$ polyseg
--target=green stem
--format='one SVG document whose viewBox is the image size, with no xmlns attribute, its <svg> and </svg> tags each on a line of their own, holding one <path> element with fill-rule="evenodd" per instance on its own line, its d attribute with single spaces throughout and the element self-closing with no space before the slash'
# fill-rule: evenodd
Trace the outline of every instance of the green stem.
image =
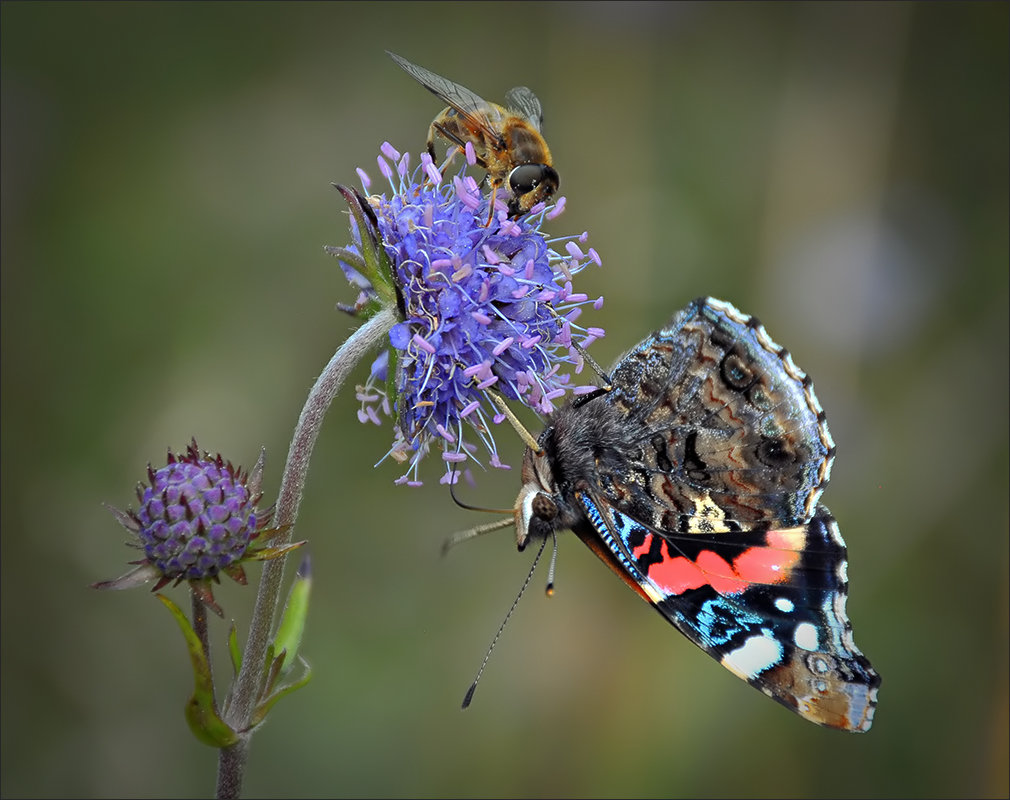
<svg viewBox="0 0 1010 800">
<path fill-rule="evenodd" d="M 291 527 L 275 541 L 277 545 L 287 544 L 291 540 L 312 452 L 325 414 L 353 367 L 368 353 L 376 348 L 398 320 L 395 309 L 386 307 L 352 333 L 333 356 L 311 390 L 303 408 L 292 439 L 278 497 L 273 525 Z M 250 723 L 261 688 L 265 657 L 273 622 L 280 609 L 283 570 L 286 557 L 265 562 L 240 672 L 225 712 L 225 720 L 241 737 L 237 744 L 220 750 L 217 798 L 236 798 L 240 796 L 251 739 Z"/>
<path fill-rule="evenodd" d="M 208 667 L 211 672 L 211 655 L 207 614 L 207 607 L 195 591 L 191 591 L 192 625 L 195 633 L 203 647 Z M 212 692 L 212 699 L 216 710 L 217 704 L 216 697 Z M 213 682 L 211 686 L 213 693 Z"/>
</svg>

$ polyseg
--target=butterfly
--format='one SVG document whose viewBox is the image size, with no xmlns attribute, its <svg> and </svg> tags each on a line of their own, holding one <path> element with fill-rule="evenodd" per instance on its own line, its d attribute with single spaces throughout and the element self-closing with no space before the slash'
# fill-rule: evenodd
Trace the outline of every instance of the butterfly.
<svg viewBox="0 0 1010 800">
<path fill-rule="evenodd" d="M 685 636 L 737 676 L 807 720 L 826 727 L 859 732 L 871 728 L 881 678 L 855 645 L 845 608 L 848 588 L 846 547 L 833 516 L 819 500 L 830 474 L 835 447 L 809 378 L 769 336 L 758 320 L 717 299 L 699 298 L 674 315 L 668 325 L 646 338 L 618 361 L 607 387 L 572 401 L 553 412 L 536 445 L 525 450 L 514 515 L 519 549 L 571 529 L 603 562 Z"/>
</svg>

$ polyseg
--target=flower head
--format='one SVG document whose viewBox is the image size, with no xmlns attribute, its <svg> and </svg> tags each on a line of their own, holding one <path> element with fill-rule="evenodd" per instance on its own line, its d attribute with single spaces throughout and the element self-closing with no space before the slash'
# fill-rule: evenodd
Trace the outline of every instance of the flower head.
<svg viewBox="0 0 1010 800">
<path fill-rule="evenodd" d="M 582 369 L 582 358 L 574 343 L 584 347 L 604 334 L 600 328 L 583 328 L 575 322 L 586 303 L 601 308 L 602 298 L 593 301 L 572 289 L 572 278 L 590 262 L 601 263 L 593 248 L 581 249 L 587 234 L 549 239 L 540 228 L 563 211 L 564 197 L 552 206 L 540 204 L 515 220 L 499 202 L 489 225 L 489 198 L 464 170 L 446 181 L 425 152 L 414 172 L 409 169 L 409 154 L 400 154 L 387 143 L 377 162 L 392 191 L 368 196 L 352 225 L 353 244 L 347 248 L 328 248 L 340 261 L 346 275 L 361 292 L 355 309 L 366 309 L 383 295 L 381 271 L 365 269 L 365 252 L 374 241 L 390 277 L 403 320 L 389 332 L 390 348 L 374 361 L 367 384 L 359 388 L 360 420 L 381 424 L 380 413 L 397 417 L 391 456 L 410 465 L 398 483 L 418 485 L 418 464 L 435 444 L 447 466 L 442 482 L 456 480 L 454 465 L 474 457 L 476 446 L 466 440 L 467 431 L 474 432 L 488 451 L 490 466 L 503 468 L 490 426 L 505 421 L 491 394 L 522 403 L 542 414 L 551 413 L 556 401 L 572 391 L 578 393 L 593 387 L 572 387 L 565 366 Z M 371 180 L 359 169 L 366 192 Z"/>
<path fill-rule="evenodd" d="M 280 531 L 267 528 L 273 510 L 259 511 L 257 504 L 261 498 L 259 489 L 263 460 L 261 456 L 251 476 L 222 458 L 205 452 L 201 455 L 194 439 L 184 454 L 168 453 L 166 465 L 156 470 L 148 465 L 149 485 L 138 484 L 136 492 L 139 505 L 136 511 L 111 509 L 121 524 L 137 536 L 137 547 L 144 550 L 145 558 L 134 562 L 136 568 L 118 579 L 94 584 L 95 588 L 124 590 L 157 577 L 156 591 L 171 581 L 188 581 L 209 607 L 219 612 L 209 585 L 222 572 L 240 583 L 246 582 L 242 561 L 277 557 L 291 548 L 253 548 L 254 541 L 265 533 L 269 535 Z"/>
</svg>

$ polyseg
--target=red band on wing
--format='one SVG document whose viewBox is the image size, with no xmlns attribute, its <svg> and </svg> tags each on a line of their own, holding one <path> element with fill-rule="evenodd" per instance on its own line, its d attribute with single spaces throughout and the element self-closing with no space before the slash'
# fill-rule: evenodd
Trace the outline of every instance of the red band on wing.
<svg viewBox="0 0 1010 800">
<path fill-rule="evenodd" d="M 790 572 L 800 559 L 800 553 L 794 550 L 784 550 L 767 547 L 752 547 L 745 550 L 733 560 L 732 565 L 717 553 L 711 550 L 703 550 L 694 562 L 684 556 L 667 556 L 662 561 L 649 565 L 646 571 L 650 580 L 662 591 L 676 595 L 709 584 L 716 591 L 724 595 L 741 593 L 753 584 L 775 584 L 787 580 Z M 643 544 L 633 550 L 632 554 L 636 559 L 649 552 L 652 544 L 652 534 L 648 534 Z"/>
</svg>

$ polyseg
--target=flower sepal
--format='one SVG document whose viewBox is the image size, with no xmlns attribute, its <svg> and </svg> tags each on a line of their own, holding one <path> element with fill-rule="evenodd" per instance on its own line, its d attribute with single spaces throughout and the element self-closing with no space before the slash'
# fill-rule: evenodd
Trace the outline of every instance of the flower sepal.
<svg viewBox="0 0 1010 800">
<path fill-rule="evenodd" d="M 364 260 L 358 253 L 348 248 L 326 245 L 323 250 L 336 258 L 348 281 L 359 289 L 358 297 L 352 306 L 338 301 L 336 308 L 350 315 L 366 321 L 376 314 L 382 306 L 380 300 L 373 290 L 372 283 L 365 275 L 368 270 Z"/>
<path fill-rule="evenodd" d="M 325 251 L 336 257 L 349 280 L 363 291 L 352 309 L 344 308 L 367 319 L 384 306 L 391 307 L 398 304 L 397 290 L 394 281 L 394 271 L 378 231 L 378 222 L 367 200 L 357 191 L 342 185 L 334 184 L 347 203 L 351 214 L 354 237 L 359 254 L 349 248 L 326 246 Z"/>
<path fill-rule="evenodd" d="M 124 590 L 139 587 L 160 576 L 160 571 L 152 564 L 145 562 L 129 562 L 137 565 L 135 567 L 117 578 L 91 583 L 91 588 L 102 590 Z"/>
<path fill-rule="evenodd" d="M 247 558 L 252 561 L 263 561 L 270 560 L 284 556 L 293 551 L 307 544 L 307 539 L 285 545 L 273 547 L 265 547 L 252 550 L 249 554 Z M 242 565 L 238 565 L 240 569 Z"/>
</svg>

